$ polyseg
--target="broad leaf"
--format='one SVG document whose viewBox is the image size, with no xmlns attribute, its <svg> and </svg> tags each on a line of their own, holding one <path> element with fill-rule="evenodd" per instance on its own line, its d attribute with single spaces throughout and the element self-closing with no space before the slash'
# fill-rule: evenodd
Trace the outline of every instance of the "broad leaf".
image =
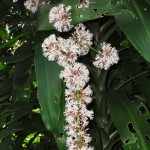
<svg viewBox="0 0 150 150">
<path fill-rule="evenodd" d="M 149 50 L 150 44 L 150 30 L 149 26 L 150 22 L 149 15 L 150 17 L 150 7 L 149 3 L 145 0 L 122 0 L 121 3 L 127 7 L 127 11 L 125 11 L 120 15 L 115 16 L 117 23 L 129 39 L 134 46 L 138 51 L 146 60 L 150 62 L 150 48 Z"/>
<path fill-rule="evenodd" d="M 64 119 L 62 110 L 64 110 L 64 99 L 62 96 L 62 82 L 59 78 L 60 71 L 62 70 L 62 67 L 61 67 L 57 64 L 54 62 L 50 62 L 42 55 L 42 51 L 41 46 L 39 43 L 35 53 L 35 58 L 36 72 L 38 84 L 38 97 L 41 107 L 41 113 L 43 121 L 47 129 L 51 131 L 53 133 L 59 147 L 62 150 L 66 149 L 65 146 L 65 134 L 63 133 L 64 129 Z M 41 43 L 41 41 L 38 42 Z"/>
<path fill-rule="evenodd" d="M 70 2 L 69 0 L 65 0 L 61 1 L 61 4 L 69 5 L 73 8 L 71 9 L 72 17 L 72 24 L 76 24 L 87 21 L 97 19 L 95 18 L 100 18 L 102 14 L 106 13 L 110 10 L 110 0 L 101 1 L 99 0 L 91 0 L 90 3 L 90 7 L 88 8 L 77 8 L 78 4 L 79 4 L 79 0 L 74 0 Z M 38 16 L 37 27 L 39 31 L 44 30 L 49 30 L 54 29 L 53 25 L 49 23 L 49 15 L 50 9 L 59 4 L 51 4 L 47 5 L 41 6 L 38 12 Z"/>
<path fill-rule="evenodd" d="M 48 129 L 55 133 L 58 133 L 58 123 L 60 112 L 60 106 L 61 88 L 61 81 L 59 78 L 59 74 L 61 70 L 61 66 L 60 68 L 55 62 L 48 62 L 48 61 L 42 54 L 41 48 L 40 47 L 36 50 L 35 59 L 36 71 L 38 83 L 38 97 L 40 102 L 43 120 L 45 124 Z"/>
<path fill-rule="evenodd" d="M 150 124 L 149 126 L 150 120 L 150 113 L 145 104 L 144 103 L 144 102 L 136 100 L 137 101 L 132 102 L 130 101 L 125 93 L 121 91 L 116 91 L 118 92 L 110 93 L 105 95 L 105 100 L 107 100 L 110 112 L 111 112 L 112 118 L 117 129 L 120 135 L 120 137 L 126 149 L 139 150 L 149 150 L 150 144 L 148 139 L 147 139 L 150 135 Z"/>
</svg>

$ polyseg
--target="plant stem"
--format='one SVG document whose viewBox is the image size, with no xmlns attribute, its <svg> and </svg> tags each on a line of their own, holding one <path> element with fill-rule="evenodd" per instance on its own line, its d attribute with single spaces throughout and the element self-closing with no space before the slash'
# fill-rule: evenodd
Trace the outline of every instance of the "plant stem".
<svg viewBox="0 0 150 150">
<path fill-rule="evenodd" d="M 99 53 L 97 52 L 99 51 L 94 48 L 88 45 L 86 45 L 88 48 L 97 53 Z"/>
<path fill-rule="evenodd" d="M 76 98 L 78 102 L 78 109 L 80 107 L 79 103 L 81 99 L 81 95 L 80 91 L 77 91 L 76 94 Z M 80 149 L 82 146 L 82 138 L 80 134 L 78 137 L 78 145 Z M 77 124 L 80 125 L 80 118 L 81 117 L 77 116 Z"/>
</svg>

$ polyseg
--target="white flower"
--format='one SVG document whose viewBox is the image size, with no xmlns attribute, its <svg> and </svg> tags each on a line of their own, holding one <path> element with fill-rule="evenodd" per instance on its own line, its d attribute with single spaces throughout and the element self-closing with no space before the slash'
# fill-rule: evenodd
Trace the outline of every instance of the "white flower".
<svg viewBox="0 0 150 150">
<path fill-rule="evenodd" d="M 89 147 L 85 146 L 87 147 L 83 147 L 79 150 L 94 150 L 94 148 L 93 147 Z"/>
<path fill-rule="evenodd" d="M 86 105 L 86 104 L 81 102 L 81 98 L 79 101 L 75 99 L 71 98 L 70 100 L 68 99 L 67 98 L 65 109 L 64 116 L 65 114 L 65 119 L 67 124 L 65 128 L 67 136 L 67 141 L 66 141 L 68 149 L 78 150 L 83 149 L 85 148 L 90 150 L 90 147 L 88 147 L 89 142 L 90 144 L 91 138 L 89 134 L 87 134 L 87 131 L 86 126 L 87 126 L 89 122 L 88 121 L 89 119 L 93 119 L 93 111 L 91 111 L 87 110 Z M 79 147 L 78 143 L 82 144 L 80 145 Z M 69 93 L 69 92 L 70 91 L 66 92 Z M 90 92 L 89 92 L 90 94 L 92 93 Z M 80 146 L 81 146 L 83 147 L 81 148 Z"/>
<path fill-rule="evenodd" d="M 92 110 L 88 110 L 87 108 L 87 104 L 89 104 L 92 100 L 92 91 L 90 87 L 91 86 L 86 86 L 86 85 L 89 80 L 89 72 L 87 68 L 83 64 L 79 63 L 76 62 L 79 55 L 85 55 L 89 51 L 87 46 L 85 45 L 91 45 L 92 34 L 85 30 L 85 26 L 82 25 L 82 24 L 77 27 L 75 32 L 73 35 L 73 37 L 68 39 L 64 39 L 60 37 L 57 38 L 54 34 L 50 35 L 49 37 L 45 39 L 42 45 L 43 53 L 44 56 L 48 58 L 49 61 L 55 61 L 60 65 L 64 67 L 64 69 L 60 74 L 60 78 L 63 79 L 66 84 L 67 90 L 66 88 L 65 93 L 66 101 L 64 114 L 66 123 L 65 129 L 67 136 L 66 145 L 68 149 L 69 150 L 90 150 L 94 149 L 88 146 L 91 140 L 91 138 L 89 134 L 87 134 L 87 128 L 86 128 L 89 123 L 89 120 L 93 119 L 94 114 Z M 79 31 L 82 30 L 81 32 Z"/>
<path fill-rule="evenodd" d="M 78 8 L 88 8 L 90 3 L 89 4 L 89 0 L 82 0 L 80 4 L 79 3 Z"/>
<path fill-rule="evenodd" d="M 72 149 L 73 147 L 73 150 L 79 149 L 79 150 L 81 149 L 81 144 L 83 149 L 84 148 L 86 147 L 88 150 L 88 144 L 90 143 L 91 139 L 90 135 L 86 133 L 87 131 L 86 126 L 89 124 L 88 119 L 93 119 L 93 111 L 91 111 L 87 110 L 86 105 L 86 104 L 81 102 L 80 99 L 78 102 L 77 100 L 72 98 L 71 100 L 67 100 L 66 102 L 64 116 L 65 114 L 65 119 L 67 124 L 65 128 L 67 136 L 67 141 L 66 141 L 68 149 Z M 79 147 L 78 142 L 80 142 L 80 146 Z"/>
<path fill-rule="evenodd" d="M 87 110 L 86 105 L 82 105 L 81 110 L 80 108 L 80 113 L 82 117 L 84 123 L 84 119 L 85 120 L 89 118 L 92 120 L 94 116 L 94 112 L 91 110 Z"/>
<path fill-rule="evenodd" d="M 59 47 L 60 45 L 60 50 L 61 52 L 58 58 L 58 63 L 59 65 L 64 67 L 68 65 L 69 64 L 74 64 L 76 61 L 78 57 L 77 54 L 78 46 L 72 39 L 68 39 L 58 38 L 58 40 L 60 44 Z"/>
<path fill-rule="evenodd" d="M 51 35 L 47 38 L 45 39 L 42 45 L 43 53 L 44 56 L 48 58 L 49 61 L 55 61 L 58 57 L 60 52 L 59 51 L 59 44 L 58 40 L 57 40 L 55 35 L 53 34 Z"/>
<path fill-rule="evenodd" d="M 61 71 L 60 76 L 61 79 L 64 79 L 64 83 L 65 82 L 67 87 L 70 88 L 78 90 L 82 89 L 86 84 L 89 80 L 89 72 L 87 68 L 83 64 L 79 63 L 76 63 L 72 65 L 67 65 L 63 71 Z"/>
<path fill-rule="evenodd" d="M 79 51 L 78 52 L 79 56 L 81 56 L 86 55 L 89 51 L 89 47 L 88 49 L 87 45 L 90 46 L 92 45 L 92 42 L 93 34 L 89 32 L 91 31 L 85 29 L 87 28 L 82 24 L 79 24 L 79 25 L 75 27 L 75 31 L 72 35 L 72 39 L 77 43 L 79 47 Z"/>
<path fill-rule="evenodd" d="M 92 100 L 92 96 L 91 98 L 93 92 L 92 91 L 90 87 L 91 86 L 87 86 L 86 88 L 79 90 L 74 89 L 70 88 L 65 90 L 65 94 L 66 98 L 67 101 L 76 100 L 77 100 L 78 95 L 80 97 L 80 101 L 83 103 L 89 104 Z"/>
<path fill-rule="evenodd" d="M 119 60 L 119 56 L 117 51 L 116 48 L 112 47 L 111 44 L 107 43 L 102 43 L 101 46 L 102 52 L 99 52 L 96 56 L 95 61 L 93 63 L 96 67 L 102 69 L 107 70 L 109 69 L 111 65 L 116 64 L 117 64 Z"/>
<path fill-rule="evenodd" d="M 27 9 L 33 13 L 35 13 L 37 10 L 39 5 L 45 4 L 46 3 L 42 2 L 42 0 L 26 0 L 24 4 L 24 5 L 26 8 Z"/>
<path fill-rule="evenodd" d="M 57 6 L 52 8 L 49 13 L 49 22 L 53 24 L 56 29 L 60 32 L 64 32 L 69 31 L 73 26 L 69 23 L 72 21 L 71 17 L 71 13 L 69 12 L 71 8 L 71 6 L 67 6 L 66 8 L 64 4 L 60 4 Z"/>
<path fill-rule="evenodd" d="M 67 147 L 71 150 L 74 150 L 76 148 L 75 141 L 76 140 L 71 139 L 73 138 L 69 136 L 68 138 L 67 136 L 66 143 Z"/>
<path fill-rule="evenodd" d="M 86 134 L 86 136 L 84 136 L 85 143 L 90 143 L 92 139 L 89 134 Z"/>
</svg>

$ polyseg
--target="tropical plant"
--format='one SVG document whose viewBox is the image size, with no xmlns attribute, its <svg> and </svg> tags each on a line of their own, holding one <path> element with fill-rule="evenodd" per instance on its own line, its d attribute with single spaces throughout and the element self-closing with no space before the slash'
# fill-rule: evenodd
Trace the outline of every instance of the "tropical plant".
<svg viewBox="0 0 150 150">
<path fill-rule="evenodd" d="M 93 91 L 92 102 L 87 106 L 88 110 L 94 110 L 94 119 L 88 122 L 88 133 L 92 138 L 90 145 L 97 150 L 149 150 L 150 148 L 150 88 L 150 30 L 149 26 L 150 4 L 149 0 L 91 0 L 53 0 L 49 1 L 27 0 L 26 2 L 21 0 L 1 0 L 0 3 L 0 150 L 58 150 L 66 150 L 66 139 L 67 137 L 65 128 L 68 123 L 65 119 L 67 97 L 65 93 L 68 86 L 60 76 L 60 74 L 64 69 L 61 63 L 57 64 L 57 61 L 50 61 L 43 54 L 43 43 L 46 38 L 53 35 L 58 38 L 69 39 L 76 29 L 72 27 L 82 23 L 93 37 L 91 45 L 84 45 L 89 51 L 87 55 L 79 57 L 77 61 L 83 64 L 89 71 L 89 75 L 90 79 L 88 83 Z M 110 43 L 109 48 L 116 47 L 119 58 L 119 62 L 111 67 L 100 69 L 93 65 L 93 62 L 98 53 L 102 52 L 102 43 Z M 55 21 L 51 21 L 49 12 L 55 7 L 59 6 L 63 3 L 64 7 L 71 6 L 68 10 L 71 18 L 69 31 L 61 33 L 61 29 L 56 28 Z M 81 97 L 81 93 L 76 93 L 76 97 L 80 102 Z M 79 144 L 82 148 L 81 142 Z"/>
</svg>

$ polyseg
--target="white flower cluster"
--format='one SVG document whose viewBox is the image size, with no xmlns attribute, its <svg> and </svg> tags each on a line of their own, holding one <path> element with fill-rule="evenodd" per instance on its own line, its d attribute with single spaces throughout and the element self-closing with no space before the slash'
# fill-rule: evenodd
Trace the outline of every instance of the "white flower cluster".
<svg viewBox="0 0 150 150">
<path fill-rule="evenodd" d="M 101 44 L 101 46 L 102 52 L 99 52 L 96 56 L 95 61 L 93 63 L 96 67 L 102 69 L 107 70 L 109 69 L 111 65 L 116 64 L 118 63 L 119 59 L 118 50 L 117 52 L 116 48 L 112 47 L 111 44 L 107 43 L 105 43 L 105 42 Z"/>
<path fill-rule="evenodd" d="M 58 64 L 64 67 L 64 71 L 63 69 L 60 74 L 60 78 L 63 79 L 66 84 L 67 89 L 65 91 L 66 102 L 64 116 L 65 114 L 65 119 L 67 124 L 65 128 L 67 136 L 68 136 L 67 139 L 66 144 L 68 148 L 68 150 L 93 150 L 93 148 L 89 146 L 91 139 L 90 135 L 87 132 L 88 129 L 86 128 L 88 124 L 90 119 L 93 119 L 94 114 L 92 110 L 87 110 L 87 104 L 89 104 L 92 100 L 92 92 L 91 88 L 87 84 L 89 80 L 89 72 L 87 68 L 83 64 L 79 63 L 77 63 L 78 56 L 82 56 L 87 54 L 89 52 L 89 48 L 85 45 L 92 45 L 92 35 L 86 28 L 83 24 L 81 24 L 76 27 L 75 26 L 75 31 L 70 38 L 66 39 L 60 38 L 62 37 L 57 37 L 53 34 L 49 36 L 49 37 L 45 39 L 42 45 L 43 53 L 44 56 L 48 58 L 49 61 L 57 61 Z"/>
<path fill-rule="evenodd" d="M 73 27 L 70 22 L 72 21 L 71 17 L 71 13 L 69 11 L 71 10 L 71 6 L 64 7 L 66 6 L 64 4 L 60 4 L 57 6 L 52 8 L 49 13 L 49 22 L 53 24 L 56 29 L 60 32 L 66 32 L 68 31 Z"/>
<path fill-rule="evenodd" d="M 27 9 L 33 13 L 35 13 L 37 10 L 39 5 L 46 4 L 41 0 L 26 0 L 24 4 L 24 5 L 26 8 Z"/>
<path fill-rule="evenodd" d="M 77 43 L 80 48 L 79 53 L 80 56 L 86 55 L 89 51 L 88 45 L 89 46 L 93 45 L 92 44 L 93 33 L 92 35 L 89 30 L 86 30 L 86 27 L 82 24 L 80 24 L 74 28 L 76 29 L 75 31 L 72 35 L 72 39 Z"/>
<path fill-rule="evenodd" d="M 88 53 L 89 49 L 86 45 L 92 45 L 92 38 L 93 36 L 88 29 L 87 31 L 86 28 L 83 24 L 79 24 L 76 28 L 75 26 L 75 31 L 72 36 L 68 39 L 64 39 L 60 37 L 57 38 L 54 34 L 50 35 L 49 37 L 45 39 L 42 45 L 43 51 L 43 55 L 48 58 L 49 61 L 57 61 L 58 64 L 64 67 L 69 64 L 74 64 L 78 58 L 78 56 L 86 55 Z"/>
<path fill-rule="evenodd" d="M 87 68 L 82 64 L 78 63 L 74 63 L 76 64 L 66 66 L 64 70 L 61 72 L 60 77 L 60 78 L 64 78 L 64 82 L 66 83 L 67 88 L 72 89 L 74 89 L 79 90 L 83 88 L 89 80 L 89 72 Z"/>
<path fill-rule="evenodd" d="M 60 78 L 63 79 L 66 84 L 67 88 L 65 92 L 66 100 L 65 111 L 64 113 L 67 124 L 65 129 L 68 136 L 67 139 L 67 144 L 68 150 L 90 150 L 94 149 L 88 146 L 91 140 L 91 138 L 89 134 L 87 134 L 87 130 L 86 127 L 89 123 L 89 119 L 93 119 L 93 111 L 87 110 L 86 105 L 90 103 L 92 100 L 92 91 L 90 87 L 90 86 L 85 87 L 89 80 L 89 72 L 88 70 L 83 64 L 79 63 L 75 63 L 74 65 L 70 65 L 66 66 L 64 70 L 60 73 Z"/>
</svg>

